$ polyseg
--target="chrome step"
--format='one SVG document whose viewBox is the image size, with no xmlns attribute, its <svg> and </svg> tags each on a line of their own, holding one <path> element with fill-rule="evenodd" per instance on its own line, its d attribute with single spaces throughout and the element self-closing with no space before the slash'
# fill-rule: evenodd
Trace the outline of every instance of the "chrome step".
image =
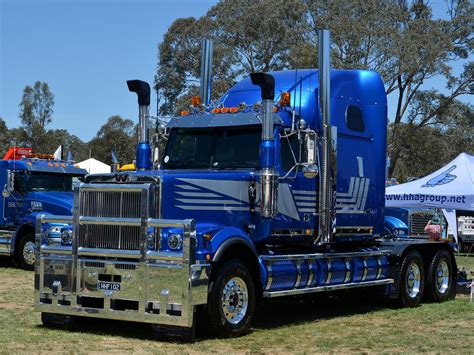
<svg viewBox="0 0 474 355">
<path fill-rule="evenodd" d="M 362 287 L 384 285 L 393 283 L 395 281 L 392 279 L 383 279 L 381 280 L 377 280 L 362 282 L 341 284 L 322 286 L 314 287 L 310 288 L 296 289 L 277 291 L 266 291 L 263 293 L 264 297 L 268 297 L 268 298 L 285 296 L 296 295 L 311 293 L 332 291 Z"/>
</svg>

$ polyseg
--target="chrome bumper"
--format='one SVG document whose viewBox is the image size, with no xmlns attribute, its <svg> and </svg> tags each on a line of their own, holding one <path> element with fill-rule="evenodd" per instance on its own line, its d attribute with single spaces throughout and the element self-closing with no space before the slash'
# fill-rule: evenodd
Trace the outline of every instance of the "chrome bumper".
<svg viewBox="0 0 474 355">
<path fill-rule="evenodd" d="M 211 265 L 195 262 L 196 233 L 194 220 L 173 220 L 147 219 L 145 227 L 179 227 L 184 229 L 183 252 L 163 252 L 147 251 L 144 247 L 139 250 L 124 250 L 85 248 L 78 247 L 75 238 L 72 247 L 41 245 L 41 226 L 45 223 L 72 223 L 72 217 L 39 215 L 37 220 L 36 229 L 37 259 L 35 267 L 35 311 L 43 312 L 140 322 L 187 327 L 192 327 L 193 323 L 194 306 L 207 303 L 208 277 Z M 99 221 L 103 223 L 122 223 L 128 225 L 137 223 L 140 219 L 130 219 L 119 221 L 112 219 Z M 79 224 L 97 223 L 91 220 L 79 220 Z M 111 289 L 99 289 L 105 285 Z"/>
</svg>

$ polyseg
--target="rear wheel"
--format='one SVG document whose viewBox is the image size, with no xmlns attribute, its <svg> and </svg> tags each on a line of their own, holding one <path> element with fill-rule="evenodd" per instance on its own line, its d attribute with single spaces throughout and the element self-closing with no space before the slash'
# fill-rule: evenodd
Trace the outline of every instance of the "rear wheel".
<svg viewBox="0 0 474 355">
<path fill-rule="evenodd" d="M 422 257 L 418 251 L 413 250 L 407 253 L 403 260 L 399 273 L 399 281 L 400 293 L 398 299 L 399 305 L 403 307 L 417 307 L 421 301 L 423 295 L 425 280 L 424 267 Z"/>
<path fill-rule="evenodd" d="M 426 290 L 428 299 L 435 302 L 442 302 L 448 300 L 451 296 L 453 292 L 453 269 L 451 256 L 447 250 L 440 250 L 434 256 L 430 264 L 427 275 Z"/>
<path fill-rule="evenodd" d="M 34 235 L 31 232 L 26 234 L 21 238 L 17 254 L 20 265 L 23 269 L 29 270 L 33 270 L 35 265 L 36 257 L 36 247 Z"/>
<path fill-rule="evenodd" d="M 208 298 L 207 312 L 211 327 L 216 335 L 223 337 L 232 337 L 239 336 L 245 333 L 249 330 L 253 316 L 255 307 L 255 284 L 249 271 L 243 263 L 238 260 L 232 260 L 221 265 L 217 271 L 216 277 L 211 281 Z"/>
</svg>

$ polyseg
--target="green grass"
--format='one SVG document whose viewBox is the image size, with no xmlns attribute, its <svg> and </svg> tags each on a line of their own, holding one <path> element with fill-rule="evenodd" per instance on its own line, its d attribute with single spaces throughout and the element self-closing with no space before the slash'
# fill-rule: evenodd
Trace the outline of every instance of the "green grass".
<svg viewBox="0 0 474 355">
<path fill-rule="evenodd" d="M 474 303 L 470 304 L 468 296 L 459 294 L 456 300 L 438 304 L 425 304 L 415 309 L 398 309 L 389 307 L 381 300 L 376 300 L 362 292 L 356 296 L 318 297 L 267 302 L 258 308 L 252 330 L 248 335 L 234 339 L 217 339 L 201 337 L 193 344 L 184 344 L 156 341 L 147 325 L 110 321 L 88 321 L 73 331 L 47 329 L 41 325 L 40 315 L 33 311 L 33 273 L 12 268 L 4 259 L 0 259 L 0 353 L 25 352 L 101 352 L 106 351 L 121 352 L 283 352 L 356 352 L 472 352 L 474 341 Z M 474 271 L 474 257 L 467 257 L 457 257 L 458 265 Z"/>
</svg>

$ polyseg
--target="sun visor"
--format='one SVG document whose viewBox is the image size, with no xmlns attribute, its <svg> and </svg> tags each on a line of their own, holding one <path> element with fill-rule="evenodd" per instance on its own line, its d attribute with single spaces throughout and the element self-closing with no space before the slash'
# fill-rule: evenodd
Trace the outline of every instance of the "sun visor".
<svg viewBox="0 0 474 355">
<path fill-rule="evenodd" d="M 262 117 L 260 112 L 243 112 L 245 113 L 213 114 L 197 114 L 185 116 L 175 117 L 168 123 L 168 128 L 199 128 L 216 127 L 237 126 L 260 125 L 262 124 Z M 277 114 L 273 114 L 274 123 L 279 124 L 283 123 L 282 119 Z"/>
<path fill-rule="evenodd" d="M 61 173 L 79 175 L 86 175 L 88 171 L 75 166 L 62 163 L 54 162 L 37 162 L 31 161 L 33 162 L 27 162 L 26 167 L 28 171 L 36 172 L 55 173 Z"/>
</svg>

